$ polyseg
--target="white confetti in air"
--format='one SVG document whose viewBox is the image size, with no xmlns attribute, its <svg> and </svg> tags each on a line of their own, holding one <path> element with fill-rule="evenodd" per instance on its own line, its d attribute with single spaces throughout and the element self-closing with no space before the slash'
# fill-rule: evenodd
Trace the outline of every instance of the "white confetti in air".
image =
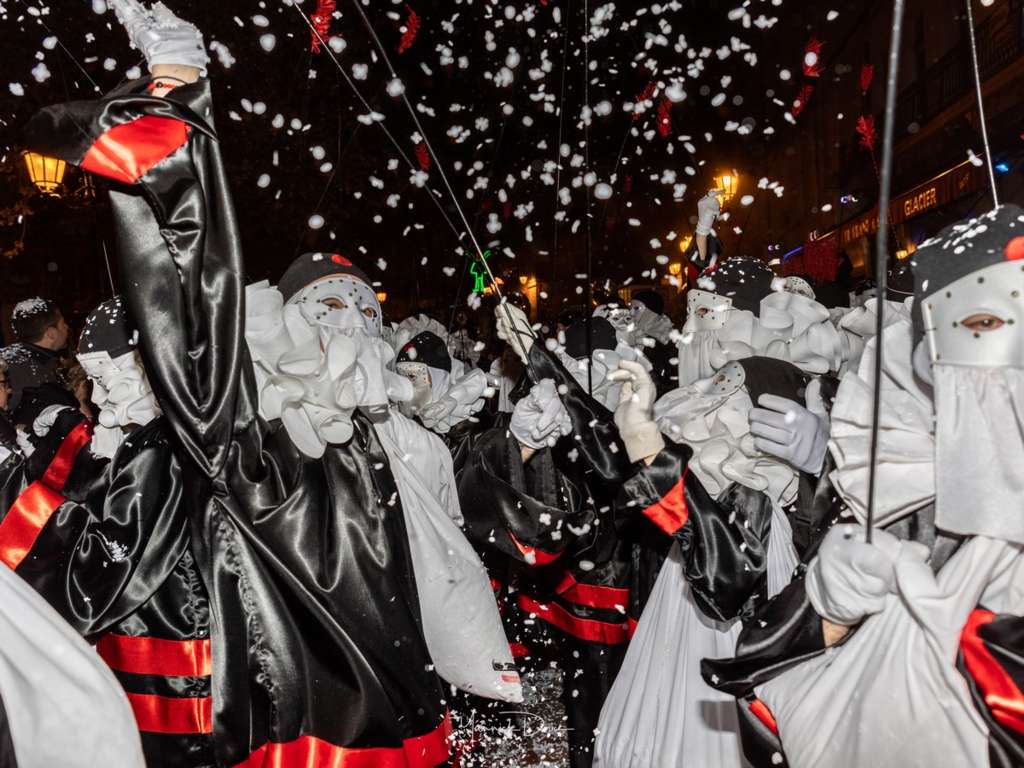
<svg viewBox="0 0 1024 768">
<path fill-rule="evenodd" d="M 271 33 L 267 33 L 260 36 L 259 41 L 261 48 L 266 52 L 272 52 L 276 46 L 276 36 Z"/>
<path fill-rule="evenodd" d="M 15 82 L 11 82 L 8 86 L 9 90 L 12 95 L 20 97 L 24 95 L 24 88 L 22 84 Z"/>
<path fill-rule="evenodd" d="M 323 216 L 315 214 L 309 217 L 308 224 L 309 228 L 316 230 L 322 228 L 325 222 Z"/>
<path fill-rule="evenodd" d="M 603 182 L 596 184 L 594 191 L 594 195 L 596 199 L 603 200 L 611 199 L 610 198 L 614 192 L 610 184 Z"/>
<path fill-rule="evenodd" d="M 791 72 L 787 69 L 782 69 L 779 73 L 780 80 L 787 81 L 791 79 Z"/>
<path fill-rule="evenodd" d="M 973 166 L 978 167 L 982 166 L 984 162 L 980 157 L 976 156 L 972 149 L 968 149 L 968 158 L 970 162 Z M 14 95 L 20 95 L 19 93 Z"/>
<path fill-rule="evenodd" d="M 826 20 L 830 22 L 835 20 L 839 16 L 838 12 L 834 10 L 830 10 L 826 16 Z"/>
<path fill-rule="evenodd" d="M 749 194 L 743 196 L 740 201 L 742 205 L 747 206 L 751 205 L 754 201 L 754 196 Z"/>
<path fill-rule="evenodd" d="M 352 65 L 352 75 L 355 80 L 366 80 L 368 76 L 368 70 L 369 68 L 367 64 L 357 63 Z"/>
<path fill-rule="evenodd" d="M 264 173 L 259 176 L 257 182 L 257 186 L 262 189 L 268 187 L 271 181 L 271 178 L 269 174 Z"/>
<path fill-rule="evenodd" d="M 51 74 L 45 62 L 39 62 L 36 66 L 32 68 L 31 73 L 36 82 L 42 83 L 43 82 L 50 78 Z"/>
<path fill-rule="evenodd" d="M 335 36 L 330 38 L 329 43 L 328 43 L 334 53 L 339 54 L 343 52 L 347 46 L 347 42 L 340 36 Z"/>
<path fill-rule="evenodd" d="M 47 50 L 52 50 L 56 48 L 59 39 L 55 36 L 48 36 L 43 39 L 42 44 L 43 48 Z"/>
<path fill-rule="evenodd" d="M 126 79 L 131 80 L 135 80 L 140 78 L 142 74 L 140 66 L 133 66 L 126 71 L 125 74 Z"/>
<path fill-rule="evenodd" d="M 398 78 L 394 78 L 387 84 L 387 91 L 390 96 L 395 97 L 401 96 L 404 93 L 405 89 L 403 82 Z"/>
<path fill-rule="evenodd" d="M 104 14 L 107 10 L 107 5 L 105 0 L 93 0 L 92 5 L 92 9 L 94 13 L 99 14 Z"/>
</svg>

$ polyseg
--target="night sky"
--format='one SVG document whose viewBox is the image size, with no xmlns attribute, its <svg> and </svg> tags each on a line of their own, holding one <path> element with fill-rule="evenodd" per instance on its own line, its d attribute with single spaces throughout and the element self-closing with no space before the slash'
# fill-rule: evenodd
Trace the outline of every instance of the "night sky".
<svg viewBox="0 0 1024 768">
<path fill-rule="evenodd" d="M 733 2 L 610 3 L 557 0 L 526 2 L 366 2 L 361 6 L 398 74 L 393 78 L 352 0 L 339 0 L 329 27 L 338 61 L 371 108 L 364 107 L 327 53 L 311 53 L 311 33 L 299 13 L 313 14 L 315 2 L 218 3 L 170 0 L 169 7 L 205 32 L 218 113 L 216 118 L 240 218 L 250 279 L 277 278 L 294 256 L 305 250 L 341 251 L 366 268 L 396 302 L 440 308 L 463 301 L 471 284 L 461 252 L 472 247 L 461 220 L 464 215 L 481 246 L 493 250 L 493 269 L 513 281 L 521 274 L 536 275 L 548 288 L 547 310 L 579 299 L 576 289 L 585 286 L 588 204 L 592 275 L 609 282 L 658 280 L 679 256 L 677 237 L 691 234 L 697 199 L 712 186 L 712 173 L 735 165 L 755 177 L 793 124 L 785 117 L 801 87 L 804 46 L 814 36 L 828 46 L 856 22 L 861 3 Z M 92 89 L 79 64 L 104 92 L 128 78 L 143 62 L 110 12 L 99 14 L 87 0 L 52 3 L 1 0 L 5 74 L 0 83 L 0 144 L 5 148 L 0 205 L 13 206 L 29 192 L 19 152 L 20 128 L 40 105 L 90 96 Z M 101 242 L 107 229 L 103 202 L 81 205 L 35 198 L 28 218 L 0 217 L 3 249 L 22 239 L 26 252 L 0 266 L 12 279 L 5 293 L 45 289 L 95 304 L 107 289 Z M 425 177 L 415 178 L 428 155 L 398 88 L 399 81 L 438 157 L 462 210 L 457 210 L 432 157 Z M 742 222 L 744 207 L 737 203 L 728 228 Z M 748 191 L 785 203 L 768 190 Z M 405 160 L 381 128 L 393 135 Z"/>
</svg>

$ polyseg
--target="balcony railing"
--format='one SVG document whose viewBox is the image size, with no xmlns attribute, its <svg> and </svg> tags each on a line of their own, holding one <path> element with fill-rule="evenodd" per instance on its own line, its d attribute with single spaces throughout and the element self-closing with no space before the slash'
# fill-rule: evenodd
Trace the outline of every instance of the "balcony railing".
<svg viewBox="0 0 1024 768">
<path fill-rule="evenodd" d="M 900 94 L 897 101 L 897 131 L 902 134 L 914 123 L 921 124 L 948 107 L 970 91 L 973 80 L 968 40 L 964 40 L 956 47 L 947 52 L 914 83 Z M 980 73 L 983 80 L 997 73 L 1024 54 L 1024 31 L 1019 2 L 1011 2 L 1011 19 L 993 17 L 975 29 Z"/>
</svg>

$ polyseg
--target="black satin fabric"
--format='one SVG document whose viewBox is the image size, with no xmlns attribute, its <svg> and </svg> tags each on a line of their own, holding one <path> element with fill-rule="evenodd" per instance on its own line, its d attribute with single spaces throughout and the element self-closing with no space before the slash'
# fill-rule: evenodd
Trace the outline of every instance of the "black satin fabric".
<svg viewBox="0 0 1024 768">
<path fill-rule="evenodd" d="M 87 636 L 102 633 L 140 607 L 163 584 L 189 546 L 181 474 L 161 418 L 136 430 L 120 449 L 85 502 L 65 501 L 45 524 L 30 553 L 15 570 L 78 631 Z"/>
<path fill-rule="evenodd" d="M 528 373 L 539 380 L 548 378 L 554 381 L 571 420 L 572 433 L 558 440 L 552 451 L 558 470 L 578 486 L 587 488 L 599 509 L 612 503 L 623 483 L 636 472 L 637 467 L 630 462 L 610 412 L 590 396 L 564 367 L 555 355 L 538 342 L 532 345 L 529 355 Z"/>
<path fill-rule="evenodd" d="M 354 436 L 346 445 L 330 446 L 321 461 L 303 458 L 278 425 L 270 426 L 257 417 L 255 384 L 244 338 L 243 263 L 236 221 L 211 119 L 210 90 L 205 81 L 176 89 L 166 100 L 144 96 L 144 80 L 100 101 L 46 109 L 29 127 L 34 146 L 72 161 L 81 159 L 91 142 L 106 129 L 147 113 L 185 121 L 193 128 L 185 145 L 171 153 L 134 184 L 111 193 L 119 264 L 127 302 L 138 323 L 146 370 L 182 455 L 193 550 L 209 596 L 212 632 L 214 730 L 218 762 L 234 766 L 269 741 L 285 743 L 306 735 L 346 747 L 402 747 L 403 740 L 433 732 L 445 717 L 442 693 L 423 638 L 403 512 L 386 456 L 366 418 L 356 415 Z"/>
<path fill-rule="evenodd" d="M 1018 690 L 1024 691 L 1024 617 L 1007 614 L 1001 614 L 979 628 L 978 635 L 988 652 L 1014 682 Z M 1021 768 L 1024 764 L 1024 735 L 1001 723 L 992 714 L 985 701 L 984 695 L 967 670 L 961 651 L 957 659 L 957 666 L 967 683 L 976 709 L 984 720 L 989 730 L 989 765 L 993 768 Z M 1012 704 L 1008 704 L 1007 709 L 1012 708 Z"/>
<path fill-rule="evenodd" d="M 643 468 L 623 486 L 616 507 L 616 514 L 620 529 L 625 535 L 646 538 L 642 531 L 651 525 L 642 515 L 643 511 L 660 501 L 683 477 L 683 491 L 688 515 L 686 524 L 674 534 L 684 556 L 684 573 L 698 607 L 710 618 L 721 621 L 748 616 L 757 604 L 766 600 L 767 547 L 772 513 L 771 501 L 764 494 L 733 483 L 716 498 L 711 497 L 695 475 L 685 469 L 693 451 L 685 445 L 668 444 L 649 466 Z M 625 533 L 638 526 L 642 532 Z M 653 585 L 654 574 L 644 581 Z"/>
<path fill-rule="evenodd" d="M 739 698 L 752 695 L 755 688 L 793 667 L 825 650 L 821 619 L 815 612 L 806 594 L 802 566 L 800 572 L 775 598 L 760 607 L 745 624 L 739 638 L 735 657 L 723 659 L 704 659 L 701 664 L 702 676 L 710 686 Z"/>
</svg>

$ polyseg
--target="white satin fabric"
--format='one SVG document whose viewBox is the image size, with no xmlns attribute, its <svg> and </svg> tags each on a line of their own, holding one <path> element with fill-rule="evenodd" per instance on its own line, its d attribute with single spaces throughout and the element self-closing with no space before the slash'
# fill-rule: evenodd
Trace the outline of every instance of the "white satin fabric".
<svg viewBox="0 0 1024 768">
<path fill-rule="evenodd" d="M 684 443 L 694 449 L 689 465 L 713 497 L 734 482 L 764 493 L 776 504 L 783 506 L 795 499 L 798 488 L 798 475 L 790 465 L 758 450 L 750 433 L 748 414 L 752 406 L 749 394 L 742 388 L 728 394 L 718 394 L 712 391 L 712 385 L 706 381 L 667 393 L 655 403 L 654 416 L 660 430 L 673 442 Z"/>
<path fill-rule="evenodd" d="M 963 535 L 983 535 L 1024 545 L 1024 516 L 1021 506 L 1024 495 L 1024 370 L 1017 368 L 985 368 L 937 363 L 932 366 L 936 406 L 936 525 L 946 532 Z"/>
<path fill-rule="evenodd" d="M 467 370 L 461 361 L 453 359 L 451 372 L 414 362 L 403 362 L 396 365 L 397 372 L 409 379 L 413 386 L 414 395 L 411 401 L 399 404 L 401 412 L 408 417 L 418 417 L 425 428 L 444 435 L 458 424 L 472 417 L 483 408 L 487 397 L 493 396 L 495 390 L 490 387 L 487 376 L 482 370 L 475 368 Z"/>
<path fill-rule="evenodd" d="M 878 768 L 931 768 L 935 766 L 978 766 L 988 764 L 987 727 L 973 705 L 966 681 L 955 665 L 961 633 L 970 613 L 980 604 L 995 612 L 1024 613 L 1024 559 L 1019 545 L 976 536 L 959 549 L 936 575 L 916 548 L 903 548 L 895 567 L 896 586 L 881 612 L 868 618 L 846 643 L 789 670 L 755 690 L 777 721 L 788 764 L 794 768 L 857 768 L 868 765 Z"/>
<path fill-rule="evenodd" d="M 701 659 L 733 657 L 740 628 L 739 622 L 719 623 L 705 617 L 696 606 L 683 572 L 683 557 L 677 544 L 671 548 L 629 646 L 624 662 L 601 712 L 595 749 L 594 768 L 688 768 L 693 765 L 720 768 L 742 768 L 743 762 L 734 698 L 709 687 L 700 675 Z M 798 560 L 791 542 L 791 531 L 786 516 L 777 505 L 773 507 L 767 574 L 769 596 L 773 596 L 788 584 Z"/>
<path fill-rule="evenodd" d="M 131 425 L 144 426 L 161 413 L 137 351 L 133 350 L 112 359 L 107 352 L 80 353 L 77 358 L 87 376 L 93 381 L 92 401 L 99 409 L 98 422 L 89 449 L 94 456 L 112 459 L 125 436 L 123 428 Z"/>
<path fill-rule="evenodd" d="M 0 567 L 0 687 L 18 768 L 92 768 L 99 765 L 145 768 L 136 719 L 120 684 L 97 654 L 41 597 L 7 567 Z"/>
<path fill-rule="evenodd" d="M 876 335 L 878 300 L 870 297 L 862 306 L 838 312 L 832 319 L 839 333 L 842 346 L 843 363 L 839 370 L 840 374 L 857 370 L 867 342 Z M 902 302 L 883 300 L 884 312 L 883 322 L 885 327 L 902 322 L 910 323 L 913 297 L 909 297 Z"/>
<path fill-rule="evenodd" d="M 261 416 L 269 420 L 280 418 L 292 441 L 305 455 L 315 458 L 322 456 L 328 443 L 345 443 L 352 435 L 351 415 L 357 407 L 372 415 L 387 417 L 389 401 L 400 402 L 412 398 L 411 382 L 387 368 L 395 353 L 380 336 L 380 318 L 367 317 L 358 306 L 369 306 L 369 291 L 351 290 L 358 303 L 336 310 L 312 301 L 312 295 L 343 293 L 337 284 L 310 292 L 317 284 L 307 287 L 286 305 L 279 291 L 264 281 L 247 287 L 245 333 L 256 375 Z M 353 300 L 346 290 L 345 299 Z"/>
<path fill-rule="evenodd" d="M 875 500 L 875 526 L 884 527 L 931 503 L 935 496 L 935 441 L 933 423 L 934 408 L 931 395 L 916 377 L 912 365 L 913 329 L 907 317 L 883 330 L 884 351 Z M 877 340 L 873 337 L 867 343 L 857 371 L 848 373 L 843 377 L 831 413 L 830 449 L 837 465 L 830 478 L 836 490 L 860 522 L 865 522 L 867 511 L 873 395 L 873 373 Z M 959 478 L 962 473 L 953 466 L 950 474 Z"/>
</svg>

